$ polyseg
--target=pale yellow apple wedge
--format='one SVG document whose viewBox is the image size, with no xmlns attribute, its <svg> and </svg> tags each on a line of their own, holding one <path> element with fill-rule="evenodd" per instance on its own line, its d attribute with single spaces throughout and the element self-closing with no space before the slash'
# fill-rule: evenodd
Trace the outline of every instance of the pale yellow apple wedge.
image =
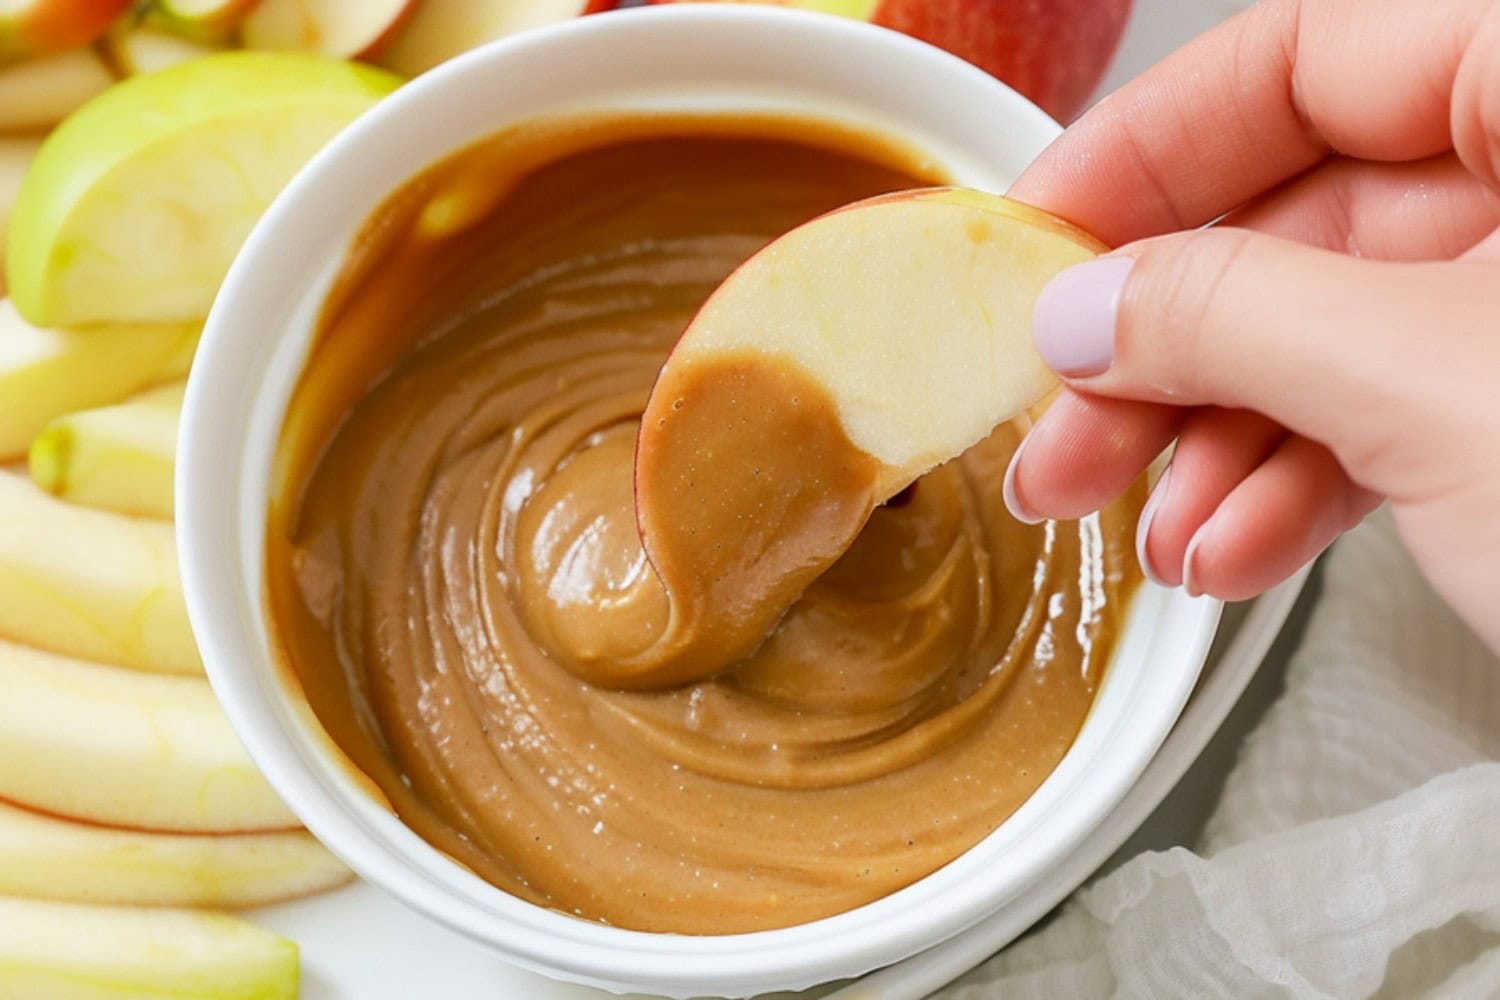
<svg viewBox="0 0 1500 1000">
<path fill-rule="evenodd" d="M 39 487 L 70 502 L 136 516 L 171 519 L 173 515 L 173 482 L 176 441 L 185 385 L 184 381 L 152 389 L 125 403 L 77 412 L 54 420 L 34 439 L 29 454 L 30 473 Z"/>
<path fill-rule="evenodd" d="M 581 14 L 612 7 L 610 0 L 421 0 L 388 42 L 375 54 L 376 61 L 405 76 L 415 76 L 453 57 L 492 40 L 534 27 L 566 20 Z"/>
<path fill-rule="evenodd" d="M 160 71 L 222 50 L 210 44 L 147 26 L 139 26 L 107 35 L 101 42 L 120 71 L 127 75 L 138 75 Z"/>
<path fill-rule="evenodd" d="M 795 369 L 827 392 L 849 441 L 882 465 L 877 493 L 888 497 L 934 466 L 954 457 L 1044 397 L 1057 382 L 1033 348 L 1031 314 L 1038 294 L 1053 275 L 1102 251 L 1104 246 L 1086 233 L 1035 208 L 995 195 L 960 189 L 935 189 L 879 197 L 827 214 L 772 242 L 729 276 L 691 322 L 662 371 L 726 356 L 753 356 L 768 365 Z M 653 394 L 642 422 L 637 468 L 655 456 L 660 410 L 673 402 Z M 655 501 L 642 495 L 642 508 Z"/>
<path fill-rule="evenodd" d="M 75 325 L 93 322 L 156 322 L 202 320 L 231 262 L 255 222 L 298 169 L 337 132 L 399 84 L 399 79 L 375 67 L 293 53 L 222 52 L 121 81 L 72 115 L 46 139 L 18 195 L 7 237 L 7 285 L 19 312 L 37 325 Z"/>
<path fill-rule="evenodd" d="M 241 42 L 248 48 L 312 52 L 338 58 L 367 58 L 388 42 L 412 11 L 421 5 L 419 0 L 363 0 L 359 3 L 350 3 L 346 0 L 261 0 L 244 20 L 240 32 Z"/>
<path fill-rule="evenodd" d="M 0 417 L 0 463 L 24 456 L 33 439 L 50 421 L 66 413 L 116 403 L 148 387 L 183 376 L 189 367 L 201 328 L 199 324 L 106 325 L 69 329 L 47 329 L 31 326 L 17 314 L 10 300 L 0 300 Z"/>
<path fill-rule="evenodd" d="M 142 832 L 68 820 L 0 803 L 0 895 L 98 904 L 240 908 L 264 905 L 325 891 L 347 883 L 353 874 L 305 831 L 213 835 Z"/>
<path fill-rule="evenodd" d="M 153 672 L 193 675 L 203 671 L 187 618 L 177 565 L 175 541 L 171 524 L 95 510 L 61 501 L 41 491 L 28 478 L 0 471 L 0 637 L 75 657 Z"/>
<path fill-rule="evenodd" d="M 59 54 L 10 63 L 0 63 L 0 132 L 16 132 L 51 128 L 85 103 L 112 86 L 116 79 L 100 58 L 90 48 L 81 48 Z"/>
<path fill-rule="evenodd" d="M 95 906 L 0 897 L 0 997 L 29 1000 L 295 1000 L 298 992 L 299 960 L 296 944 L 237 917 L 189 910 Z"/>
<path fill-rule="evenodd" d="M 190 833 L 290 830 L 299 824 L 254 766 L 202 678 L 155 675 L 78 660 L 6 642 L 0 645 L 0 799 L 69 818 L 125 828 Z"/>
</svg>

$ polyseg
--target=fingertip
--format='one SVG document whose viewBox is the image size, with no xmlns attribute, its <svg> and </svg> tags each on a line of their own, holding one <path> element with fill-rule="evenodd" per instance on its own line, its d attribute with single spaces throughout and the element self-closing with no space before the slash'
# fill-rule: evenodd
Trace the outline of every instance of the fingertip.
<svg viewBox="0 0 1500 1000">
<path fill-rule="evenodd" d="M 1007 509 L 1014 518 L 1024 524 L 1033 525 L 1041 522 L 1044 518 L 1033 511 L 1024 501 L 1017 486 L 1017 472 L 1020 461 L 1025 451 L 1026 443 L 1029 438 L 1023 438 L 1013 453 L 1007 466 L 1002 483 L 1002 499 Z"/>
<path fill-rule="evenodd" d="M 1151 583 L 1164 587 L 1173 586 L 1156 567 L 1150 553 L 1150 531 L 1158 510 L 1163 504 L 1171 473 L 1171 467 L 1169 464 L 1148 497 L 1140 513 L 1135 539 L 1137 559 L 1144 575 Z"/>
</svg>

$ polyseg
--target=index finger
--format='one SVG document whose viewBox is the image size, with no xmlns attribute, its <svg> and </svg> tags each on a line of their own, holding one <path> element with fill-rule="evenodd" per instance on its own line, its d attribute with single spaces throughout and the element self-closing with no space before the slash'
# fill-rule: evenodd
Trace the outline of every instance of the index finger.
<svg viewBox="0 0 1500 1000">
<path fill-rule="evenodd" d="M 1071 220 L 1111 245 L 1203 225 L 1303 171 L 1333 152 L 1370 160 L 1405 161 L 1432 156 L 1452 148 L 1449 102 L 1460 62 L 1481 21 L 1498 6 L 1490 0 L 1265 0 L 1187 45 L 1097 105 L 1050 146 L 1013 186 L 1009 194 Z"/>
</svg>

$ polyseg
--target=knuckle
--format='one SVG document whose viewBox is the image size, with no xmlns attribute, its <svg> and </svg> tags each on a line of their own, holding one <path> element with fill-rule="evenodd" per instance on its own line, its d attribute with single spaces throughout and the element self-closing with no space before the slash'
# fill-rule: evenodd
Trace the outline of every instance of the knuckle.
<svg viewBox="0 0 1500 1000">
<path fill-rule="evenodd" d="M 1148 243 L 1125 288 L 1117 331 L 1116 355 L 1132 371 L 1144 379 L 1147 387 L 1184 403 L 1200 403 L 1211 389 L 1215 339 L 1225 336 L 1224 323 L 1232 321 L 1234 280 L 1253 238 L 1250 232 L 1226 227 Z"/>
<path fill-rule="evenodd" d="M 1500 187 L 1500 2 L 1491 3 L 1465 44 L 1453 81 L 1450 127 L 1456 152 L 1467 167 L 1492 187 Z"/>
</svg>

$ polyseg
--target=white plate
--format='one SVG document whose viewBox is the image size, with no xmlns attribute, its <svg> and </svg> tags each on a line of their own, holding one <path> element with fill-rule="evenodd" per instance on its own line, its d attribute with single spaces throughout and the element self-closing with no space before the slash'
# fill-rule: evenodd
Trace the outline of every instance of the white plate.
<svg viewBox="0 0 1500 1000">
<path fill-rule="evenodd" d="M 1229 714 L 1274 640 L 1301 590 L 1304 573 L 1254 602 L 1226 609 L 1219 634 L 1199 684 L 1175 727 L 1138 782 L 1109 817 L 1051 877 L 951 941 L 851 983 L 796 995 L 834 1000 L 915 1000 L 962 974 L 1008 943 L 1057 905 L 1120 848 L 1172 790 Z M 505 965 L 482 948 L 413 913 L 369 885 L 359 884 L 324 896 L 255 911 L 251 918 L 297 941 L 302 948 L 303 1000 L 598 1000 L 612 995 L 594 989 L 557 983 Z"/>
</svg>

